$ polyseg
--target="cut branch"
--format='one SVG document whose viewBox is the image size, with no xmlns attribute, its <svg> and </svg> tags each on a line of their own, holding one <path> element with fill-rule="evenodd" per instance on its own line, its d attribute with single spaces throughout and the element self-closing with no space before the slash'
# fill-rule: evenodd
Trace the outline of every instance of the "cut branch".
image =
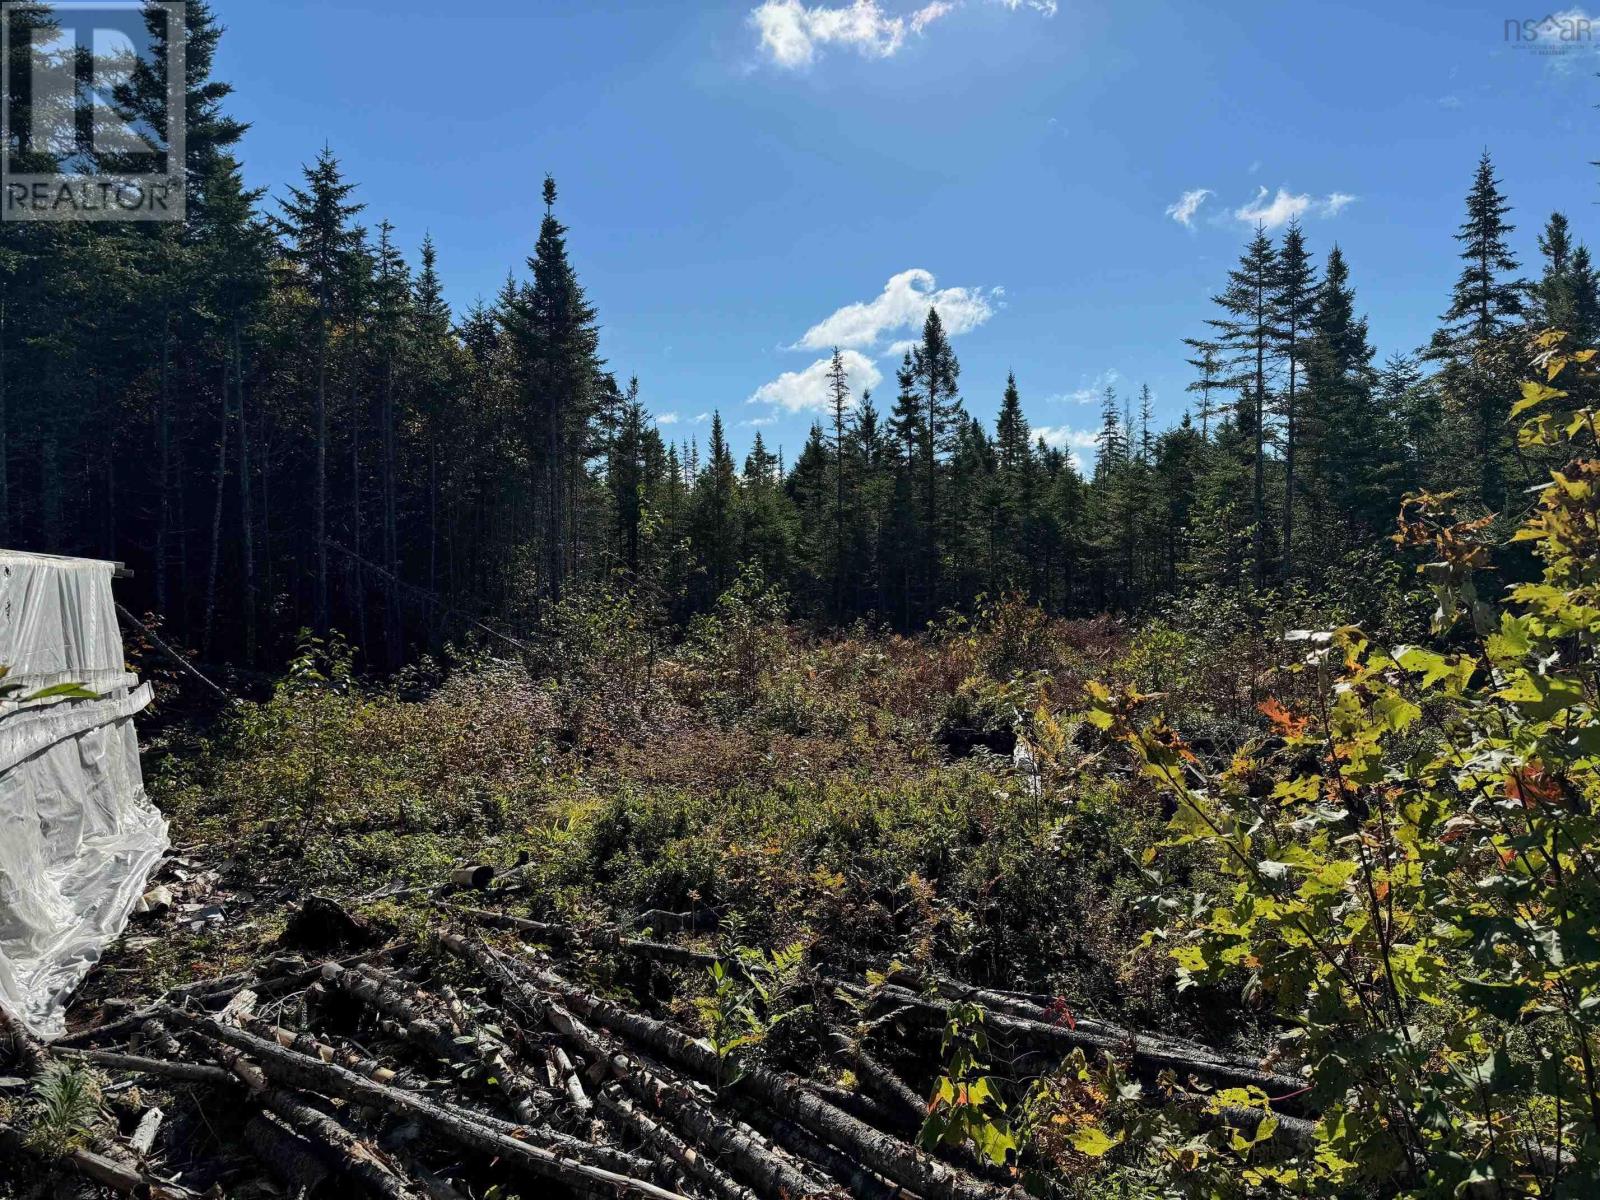
<svg viewBox="0 0 1600 1200">
<path fill-rule="evenodd" d="M 718 1156 L 732 1172 L 770 1200 L 795 1200 L 827 1190 L 700 1102 L 683 1083 L 654 1072 L 607 1037 L 588 1027 L 558 1001 L 510 971 L 497 956 L 453 930 L 441 933 L 441 943 L 473 964 L 485 977 L 500 984 L 534 1018 L 550 1026 L 574 1052 L 600 1065 L 653 1114 L 661 1115 Z"/>
<path fill-rule="evenodd" d="M 992 1200 L 1000 1191 L 877 1130 L 811 1093 L 797 1077 L 752 1063 L 733 1087 L 770 1105 L 776 1113 L 855 1156 L 860 1163 L 929 1200 Z M 519 967 L 534 984 L 557 995 L 583 1017 L 647 1047 L 703 1079 L 715 1081 L 720 1077 L 722 1066 L 712 1048 L 663 1022 L 634 1013 L 576 986 L 542 967 L 519 961 Z"/>
<path fill-rule="evenodd" d="M 338 1066 L 305 1056 L 239 1029 L 225 1026 L 211 1018 L 170 1009 L 166 1016 L 249 1055 L 267 1075 L 286 1085 L 317 1091 L 417 1120 L 448 1141 L 503 1159 L 539 1177 L 556 1181 L 592 1197 L 607 1199 L 621 1195 L 650 1200 L 685 1200 L 677 1194 L 644 1181 L 570 1158 L 535 1142 L 550 1137 L 551 1131 L 519 1128 L 526 1141 L 507 1134 L 475 1113 L 376 1083 Z"/>
</svg>

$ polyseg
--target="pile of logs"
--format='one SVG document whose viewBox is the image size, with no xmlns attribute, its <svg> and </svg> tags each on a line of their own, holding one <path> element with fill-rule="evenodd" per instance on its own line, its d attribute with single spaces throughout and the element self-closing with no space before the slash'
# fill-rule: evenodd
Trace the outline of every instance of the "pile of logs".
<svg viewBox="0 0 1600 1200">
<path fill-rule="evenodd" d="M 75 1152 L 60 1163 L 121 1194 L 174 1200 L 199 1194 L 228 1195 L 265 1176 L 291 1195 L 325 1195 L 352 1187 L 383 1200 L 462 1200 L 498 1183 L 505 1194 L 537 1195 L 542 1187 L 588 1196 L 710 1200 L 789 1200 L 849 1193 L 867 1200 L 993 1200 L 1016 1185 L 1015 1173 L 958 1146 L 931 1153 L 915 1144 L 927 1109 L 922 1096 L 848 1021 L 828 1025 L 831 1080 L 849 1070 L 855 1089 L 790 1073 L 750 1055 L 732 1072 L 711 1046 L 674 1021 L 609 998 L 585 983 L 575 961 L 596 953 L 699 971 L 717 960 L 706 951 L 613 929 L 596 932 L 521 919 L 440 899 L 440 923 L 427 945 L 394 945 L 324 962 L 277 956 L 253 970 L 175 991 L 46 1048 L 0 1028 L 0 1064 L 26 1075 L 45 1070 L 52 1060 L 83 1063 L 114 1079 L 138 1079 L 146 1090 L 188 1094 L 235 1156 L 222 1170 L 193 1172 L 141 1122 L 134 1135 Z M 1209 1086 L 1251 1086 L 1277 1098 L 1301 1091 L 1301 1080 L 1207 1048 L 1081 1018 L 1064 1020 L 1046 998 L 988 991 L 939 978 L 868 982 L 815 975 L 810 979 L 817 996 L 850 997 L 854 1010 L 890 1013 L 872 1029 L 942 1025 L 952 1003 L 982 1004 L 989 1033 L 1016 1053 L 1058 1059 L 1075 1048 L 1116 1054 L 1162 1103 L 1174 1076 Z M 26 1150 L 17 1128 L 0 1123 L 0 1159 Z M 1278 1120 L 1290 1137 L 1310 1131 L 1288 1100 Z M 1261 1110 L 1244 1110 L 1238 1120 L 1260 1120 Z"/>
</svg>

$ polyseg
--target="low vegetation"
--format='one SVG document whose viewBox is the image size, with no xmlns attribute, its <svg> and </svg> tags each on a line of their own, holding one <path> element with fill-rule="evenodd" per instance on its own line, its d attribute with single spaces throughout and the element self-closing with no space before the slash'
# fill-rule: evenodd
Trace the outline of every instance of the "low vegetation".
<svg viewBox="0 0 1600 1200">
<path fill-rule="evenodd" d="M 1305 1081 L 1286 1094 L 1131 1076 L 1117 1051 L 1043 1060 L 992 1044 L 985 1005 L 950 1004 L 942 1037 L 897 1064 L 927 1107 L 923 1138 L 985 1157 L 1038 1192 L 1119 1189 L 1130 1195 L 1585 1194 L 1600 1167 L 1600 1080 L 1593 1065 L 1595 893 L 1597 534 L 1591 353 L 1542 342 L 1543 380 L 1525 389 L 1523 446 L 1563 461 L 1514 542 L 1532 549 L 1544 571 L 1495 601 L 1488 522 L 1454 518 L 1448 495 L 1409 501 L 1398 538 L 1432 594 L 1433 626 L 1366 632 L 1307 606 L 1280 609 L 1276 630 L 1227 605 L 1177 607 L 1140 624 L 1055 619 L 1018 600 L 999 599 L 913 638 L 865 630 L 820 636 L 786 622 L 783 601 L 752 572 L 676 637 L 630 596 L 592 593 L 565 602 L 535 654 L 514 662 L 460 649 L 378 686 L 358 680 L 342 643 L 311 639 L 268 700 L 241 704 L 202 740 L 175 728 L 151 757 L 151 786 L 172 817 L 178 842 L 224 852 L 229 886 L 254 889 L 227 922 L 120 952 L 152 991 L 258 956 L 281 931 L 285 899 L 315 892 L 358 899 L 377 925 L 426 937 L 438 920 L 429 889 L 462 862 L 521 863 L 510 914 L 583 931 L 649 923 L 651 913 L 716 913 L 710 932 L 687 934 L 717 965 L 637 973 L 590 955 L 589 978 L 700 1031 L 732 1082 L 757 1061 L 814 1071 L 825 1026 L 813 1008 L 851 1002 L 819 981 L 864 976 L 873 988 L 949 978 L 1035 999 L 1065 1024 L 1096 1017 L 1203 1040 Z M 1416 611 L 1420 598 L 1395 588 L 1385 607 Z"/>
</svg>

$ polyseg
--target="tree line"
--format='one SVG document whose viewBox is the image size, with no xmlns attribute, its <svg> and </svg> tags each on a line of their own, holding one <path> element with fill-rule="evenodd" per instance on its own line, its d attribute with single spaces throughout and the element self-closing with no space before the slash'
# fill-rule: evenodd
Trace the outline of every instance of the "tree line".
<svg viewBox="0 0 1600 1200">
<path fill-rule="evenodd" d="M 0 224 L 0 545 L 124 560 L 136 571 L 123 594 L 206 657 L 262 666 L 279 662 L 301 628 L 343 631 L 375 666 L 394 666 L 474 623 L 524 629 L 574 592 L 599 584 L 634 591 L 673 621 L 706 609 L 749 568 L 786 590 L 799 613 L 829 623 L 871 620 L 909 630 L 987 595 L 1016 591 L 1059 613 L 1130 611 L 1202 588 L 1224 589 L 1256 604 L 1280 586 L 1342 587 L 1382 550 L 1402 495 L 1419 487 L 1456 489 L 1490 513 L 1515 507 L 1536 467 L 1508 434 L 1508 407 L 1529 362 L 1529 331 L 1554 325 L 1586 345 L 1600 332 L 1600 278 L 1560 212 L 1543 226 L 1536 277 L 1524 280 L 1510 245 L 1509 207 L 1487 154 L 1478 165 L 1458 234 L 1463 268 L 1430 344 L 1378 362 L 1346 261 L 1337 245 L 1318 263 L 1300 226 L 1254 233 L 1184 351 L 1194 371 L 1189 411 L 1175 427 L 1156 428 L 1149 390 L 1104 393 L 1092 465 L 1030 431 L 1014 377 L 997 387 L 998 415 L 986 424 L 935 309 L 897 370 L 892 397 L 857 392 L 836 352 L 826 408 L 791 463 L 760 438 L 738 463 L 717 415 L 705 443 L 666 440 L 640 395 L 601 358 L 596 313 L 573 266 L 554 181 L 546 180 L 537 241 L 495 298 L 455 314 L 444 299 L 437 249 L 425 238 L 413 261 L 388 221 L 375 222 L 328 148 L 277 198 L 246 187 L 236 149 L 246 128 L 225 113 L 230 88 L 210 70 L 220 30 L 207 4 L 188 4 L 189 219 L 182 224 Z M 156 112 L 159 71 L 135 76 L 120 100 Z"/>
</svg>

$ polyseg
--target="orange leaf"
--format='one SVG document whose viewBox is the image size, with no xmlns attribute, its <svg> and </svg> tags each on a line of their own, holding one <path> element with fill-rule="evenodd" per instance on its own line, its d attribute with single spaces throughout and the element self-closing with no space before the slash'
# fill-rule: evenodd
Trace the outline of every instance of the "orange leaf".
<svg viewBox="0 0 1600 1200">
<path fill-rule="evenodd" d="M 1289 737 L 1299 736 L 1309 723 L 1309 718 L 1295 717 L 1275 698 L 1269 698 L 1258 706 L 1259 710 L 1268 718 L 1277 732 Z"/>
<path fill-rule="evenodd" d="M 1505 788 L 1508 797 L 1522 801 L 1525 807 L 1531 808 L 1537 803 L 1553 803 L 1562 799 L 1562 788 L 1559 781 L 1549 776 L 1538 761 L 1528 763 L 1520 772 L 1513 774 L 1506 779 Z"/>
</svg>

